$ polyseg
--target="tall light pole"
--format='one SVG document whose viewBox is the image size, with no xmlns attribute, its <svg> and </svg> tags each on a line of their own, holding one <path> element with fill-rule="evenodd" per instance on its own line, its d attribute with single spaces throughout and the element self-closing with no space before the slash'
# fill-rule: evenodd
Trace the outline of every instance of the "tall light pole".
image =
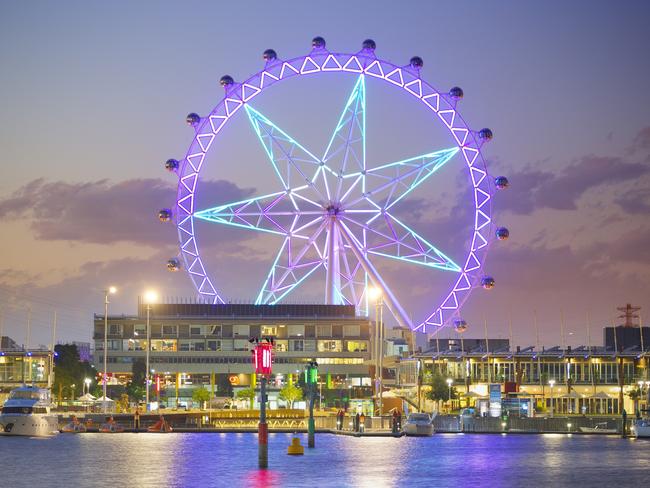
<svg viewBox="0 0 650 488">
<path fill-rule="evenodd" d="M 450 412 L 451 410 L 451 388 L 453 383 L 453 379 L 451 378 L 447 378 L 446 380 L 448 387 L 448 399 L 450 407 Z"/>
<path fill-rule="evenodd" d="M 102 398 L 103 406 L 103 412 L 107 414 L 107 369 L 108 343 L 108 314 L 109 294 L 115 294 L 117 290 L 115 286 L 111 286 L 104 291 L 105 296 L 104 325 L 104 350 L 103 379 L 103 400 Z"/>
<path fill-rule="evenodd" d="M 149 411 L 150 393 L 149 395 L 150 385 L 150 351 L 151 347 L 150 316 L 151 306 L 157 299 L 157 293 L 151 290 L 146 292 L 144 296 L 146 307 L 146 335 L 147 339 L 146 354 L 146 375 L 145 379 L 146 387 L 146 397 L 145 401 L 146 405 L 146 410 Z"/>
<path fill-rule="evenodd" d="M 377 390 L 378 400 L 378 410 L 380 417 L 383 410 L 383 373 L 383 344 L 384 340 L 383 313 L 383 294 L 381 288 L 370 288 L 368 291 L 369 298 L 375 301 L 375 319 L 376 323 L 375 332 L 375 363 L 376 377 L 375 382 Z"/>
<path fill-rule="evenodd" d="M 549 382 L 550 388 L 550 415 L 552 418 L 554 415 L 554 409 L 553 392 L 553 388 L 555 384 L 555 380 L 550 378 Z"/>
</svg>

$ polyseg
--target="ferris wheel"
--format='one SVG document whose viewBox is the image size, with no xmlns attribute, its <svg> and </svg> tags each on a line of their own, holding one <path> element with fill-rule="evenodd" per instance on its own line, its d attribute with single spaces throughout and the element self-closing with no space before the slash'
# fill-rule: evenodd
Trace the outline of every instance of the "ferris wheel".
<svg viewBox="0 0 650 488">
<path fill-rule="evenodd" d="M 490 202 L 495 191 L 509 187 L 507 177 L 490 178 L 481 149 L 493 136 L 491 129 L 471 130 L 456 109 L 464 93 L 458 86 L 441 93 L 419 77 L 424 61 L 414 56 L 405 67 L 377 58 L 375 41 L 365 40 L 360 51 L 350 54 L 330 52 L 323 38 L 315 37 L 310 54 L 283 61 L 271 48 L 263 53 L 265 68 L 241 83 L 226 75 L 220 79 L 226 95 L 207 116 L 190 113 L 186 120 L 196 133 L 184 159 L 169 159 L 164 166 L 179 177 L 176 206 L 159 210 L 159 220 L 175 222 L 178 230 L 180 255 L 167 261 L 169 271 L 187 270 L 201 299 L 210 303 L 225 303 L 218 279 L 206 267 L 199 248 L 198 222 L 231 227 L 279 236 L 280 245 L 257 292 L 256 304 L 277 304 L 287 299 L 308 280 L 322 280 L 325 304 L 353 304 L 361 314 L 367 314 L 370 288 L 380 289 L 383 300 L 399 325 L 424 332 L 452 323 L 461 333 L 466 326 L 459 310 L 474 288 L 492 289 L 496 282 L 482 270 L 491 241 L 508 239 L 509 229 L 493 225 Z M 433 147 L 424 154 L 405 154 L 397 160 L 377 161 L 367 157 L 366 122 L 366 84 L 372 80 L 403 92 L 426 108 L 430 123 L 441 127 L 450 143 L 444 147 Z M 341 102 L 342 110 L 326 146 L 313 148 L 301 142 L 300 136 L 274 123 L 272 115 L 256 109 L 256 97 L 289 78 L 347 76 L 352 88 Z M 198 209 L 199 184 L 209 151 L 220 144 L 225 127 L 236 117 L 246 117 L 260 144 L 260 167 L 278 186 L 276 191 L 233 202 Z M 473 215 L 472 233 L 463 240 L 468 244 L 456 261 L 395 212 L 416 189 L 430 183 L 444 166 L 455 163 L 463 169 Z M 441 295 L 426 298 L 432 306 L 424 317 L 413 320 L 399 301 L 395 289 L 405 285 L 388 280 L 377 267 L 376 260 L 391 260 L 407 278 L 411 266 L 444 276 L 449 285 Z"/>
</svg>

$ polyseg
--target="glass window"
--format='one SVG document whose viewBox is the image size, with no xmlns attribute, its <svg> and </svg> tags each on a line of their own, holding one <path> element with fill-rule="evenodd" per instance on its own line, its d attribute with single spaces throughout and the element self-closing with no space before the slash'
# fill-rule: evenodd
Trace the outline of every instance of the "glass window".
<svg viewBox="0 0 650 488">
<path fill-rule="evenodd" d="M 332 336 L 331 325 L 317 325 L 317 336 L 320 337 L 330 337 Z"/>
<path fill-rule="evenodd" d="M 178 350 L 181 351 L 190 351 L 191 343 L 191 341 L 185 340 L 180 340 L 178 346 Z"/>
<path fill-rule="evenodd" d="M 343 327 L 343 333 L 345 337 L 359 337 L 360 335 L 360 326 L 358 325 L 347 325 Z"/>
<path fill-rule="evenodd" d="M 207 343 L 207 350 L 212 351 L 220 351 L 221 349 L 221 341 L 215 340 L 208 340 Z"/>
<path fill-rule="evenodd" d="M 234 342 L 234 350 L 237 351 L 244 351 L 248 350 L 249 343 L 247 339 L 235 339 Z"/>
<path fill-rule="evenodd" d="M 205 341 L 195 341 L 193 342 L 194 350 L 197 351 L 205 351 Z"/>
<path fill-rule="evenodd" d="M 300 352 L 304 351 L 304 341 L 302 340 L 290 340 L 289 342 L 291 351 L 295 351 Z"/>
<path fill-rule="evenodd" d="M 177 340 L 151 340 L 151 351 L 177 351 Z"/>
<path fill-rule="evenodd" d="M 202 335 L 203 333 L 202 326 L 190 326 L 190 334 L 193 335 Z"/>
<path fill-rule="evenodd" d="M 288 336 L 291 337 L 300 336 L 304 336 L 304 325 L 288 325 Z"/>
<path fill-rule="evenodd" d="M 277 334 L 277 326 L 261 326 L 261 335 L 264 336 L 276 336 Z"/>
<path fill-rule="evenodd" d="M 108 334 L 113 335 L 122 335 L 122 325 L 120 324 L 109 324 L 109 329 Z"/>
<path fill-rule="evenodd" d="M 162 329 L 162 333 L 163 335 L 167 335 L 176 336 L 177 334 L 177 326 L 175 325 L 163 325 Z"/>
<path fill-rule="evenodd" d="M 239 337 L 243 336 L 248 337 L 250 332 L 250 326 L 248 325 L 234 325 L 233 330 L 234 336 L 239 336 Z"/>
<path fill-rule="evenodd" d="M 342 352 L 342 340 L 319 340 L 317 346 L 319 352 Z"/>
<path fill-rule="evenodd" d="M 210 326 L 209 327 L 209 335 L 216 336 L 221 336 L 221 326 L 219 325 L 212 325 Z"/>
<path fill-rule="evenodd" d="M 108 348 L 109 350 L 118 351 L 122 350 L 122 341 L 120 340 L 109 340 L 108 343 Z"/>
<path fill-rule="evenodd" d="M 134 327 L 134 336 L 146 336 L 146 324 L 135 324 Z"/>
<path fill-rule="evenodd" d="M 346 341 L 347 347 L 347 351 L 352 352 L 366 352 L 368 349 L 368 345 L 367 341 Z"/>
<path fill-rule="evenodd" d="M 275 350 L 280 352 L 284 352 L 288 351 L 288 341 L 286 340 L 276 340 L 275 343 Z"/>
</svg>

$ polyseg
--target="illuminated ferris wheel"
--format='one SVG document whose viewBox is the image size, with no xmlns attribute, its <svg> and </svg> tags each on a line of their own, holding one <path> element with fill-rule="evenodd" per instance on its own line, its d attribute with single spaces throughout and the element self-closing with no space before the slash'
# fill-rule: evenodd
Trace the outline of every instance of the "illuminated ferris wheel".
<svg viewBox="0 0 650 488">
<path fill-rule="evenodd" d="M 422 58 L 413 57 L 405 67 L 379 59 L 375 54 L 375 41 L 365 40 L 360 51 L 352 54 L 329 52 L 323 38 L 315 37 L 310 54 L 282 61 L 272 49 L 264 51 L 265 68 L 241 83 L 226 75 L 220 79 L 226 95 L 208 115 L 188 114 L 187 121 L 196 133 L 184 160 L 168 159 L 165 167 L 179 176 L 176 206 L 159 211 L 159 220 L 177 223 L 181 258 L 171 258 L 166 265 L 173 272 L 185 267 L 201 298 L 211 303 L 225 303 L 218 276 L 211 274 L 200 253 L 198 222 L 280 236 L 280 245 L 257 292 L 256 304 L 278 304 L 309 280 L 322 280 L 325 304 L 353 304 L 360 313 L 367 313 L 370 287 L 381 290 L 383 300 L 399 325 L 425 332 L 451 323 L 461 332 L 466 326 L 459 310 L 474 288 L 492 289 L 495 280 L 482 271 L 490 241 L 508 239 L 508 229 L 494 226 L 491 216 L 491 199 L 495 189 L 508 188 L 506 177 L 489 178 L 481 147 L 493 137 L 491 129 L 471 130 L 456 109 L 464 91 L 456 86 L 443 94 L 421 79 Z M 282 81 L 307 77 L 346 77 L 350 84 L 347 99 L 342 99 L 340 114 L 325 148 L 309 147 L 298 136 L 273 122 L 273 115 L 256 109 L 256 99 Z M 237 117 L 245 117 L 260 144 L 259 170 L 275 181 L 278 190 L 239 201 L 198 208 L 199 185 L 207 154 L 221 143 L 225 126 Z M 449 143 L 420 154 L 408 154 L 407 147 L 399 160 L 378 161 L 367 156 L 367 145 L 373 144 L 372 134 L 366 133 L 366 106 L 380 101 L 366 99 L 366 84 L 379 83 L 403 92 L 426 108 L 431 124 L 440 127 Z M 463 258 L 454 260 L 449 252 L 429 240 L 396 212 L 416 189 L 428 184 L 448 165 L 456 165 L 464 172 L 473 215 L 471 235 L 465 237 L 466 249 L 453 251 Z M 426 298 L 432 305 L 427 314 L 413 321 L 398 299 L 396 287 L 377 267 L 377 260 L 389 260 L 399 268 L 400 283 L 408 282 L 409 268 L 417 267 L 431 273 L 431 279 L 441 279 L 449 283 L 443 294 Z"/>
</svg>

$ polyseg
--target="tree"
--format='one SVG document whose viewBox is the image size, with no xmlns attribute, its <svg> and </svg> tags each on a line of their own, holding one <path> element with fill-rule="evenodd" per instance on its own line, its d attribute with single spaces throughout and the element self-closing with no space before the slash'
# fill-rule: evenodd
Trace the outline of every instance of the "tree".
<svg viewBox="0 0 650 488">
<path fill-rule="evenodd" d="M 145 396 L 146 362 L 141 358 L 137 358 L 132 365 L 132 376 L 126 388 L 128 394 L 132 401 L 138 402 Z"/>
<path fill-rule="evenodd" d="M 255 396 L 255 389 L 250 387 L 238 391 L 236 395 L 238 399 L 249 399 L 250 405 L 249 409 L 253 409 L 253 404 Z"/>
<path fill-rule="evenodd" d="M 289 408 L 293 408 L 294 401 L 301 400 L 303 397 L 303 391 L 300 387 L 290 384 L 288 384 L 282 388 L 279 393 L 279 398 L 289 403 Z"/>
<path fill-rule="evenodd" d="M 640 388 L 635 388 L 627 393 L 627 395 L 634 403 L 634 411 L 635 415 L 637 414 L 638 410 L 639 400 L 640 400 L 642 396 Z"/>
<path fill-rule="evenodd" d="M 61 392 L 59 396 L 65 396 L 65 392 L 69 392 L 69 399 L 74 396 L 73 392 L 76 390 L 78 392 L 82 390 L 82 386 L 86 378 L 94 378 L 96 373 L 92 366 L 87 361 L 80 361 L 78 350 L 76 345 L 72 344 L 60 344 L 55 346 L 55 356 L 54 379 L 53 390 L 56 392 Z M 63 399 L 59 397 L 59 402 Z"/>
<path fill-rule="evenodd" d="M 456 388 L 454 386 L 450 389 L 445 377 L 438 372 L 434 372 L 428 377 L 429 381 L 430 391 L 427 392 L 427 397 L 432 400 L 437 401 L 445 401 L 457 398 Z"/>
<path fill-rule="evenodd" d="M 211 397 L 210 392 L 204 387 L 202 386 L 193 390 L 192 397 L 193 401 L 199 402 L 201 404 L 201 408 L 205 408 L 205 402 L 209 401 Z"/>
<path fill-rule="evenodd" d="M 217 374 L 217 382 L 216 386 L 217 388 L 217 392 L 219 395 L 228 397 L 232 398 L 233 394 L 233 388 L 231 383 L 229 379 L 229 375 L 223 374 Z"/>
</svg>

